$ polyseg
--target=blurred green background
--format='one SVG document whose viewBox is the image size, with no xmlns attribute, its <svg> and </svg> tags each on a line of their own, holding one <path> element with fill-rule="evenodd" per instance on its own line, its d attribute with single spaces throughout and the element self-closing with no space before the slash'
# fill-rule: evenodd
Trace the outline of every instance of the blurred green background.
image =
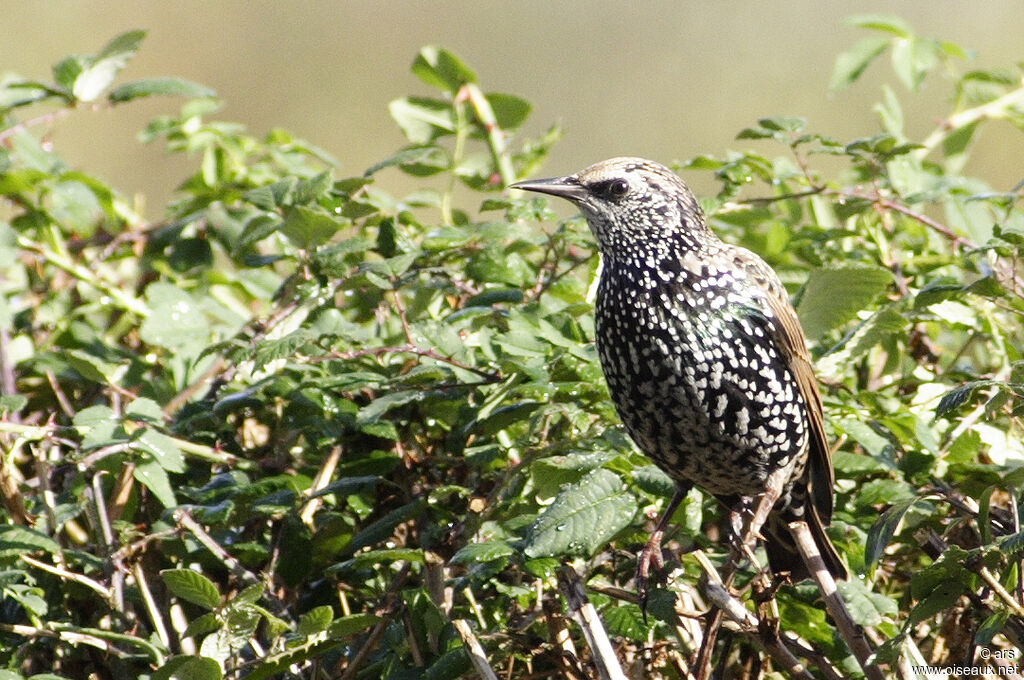
<svg viewBox="0 0 1024 680">
<path fill-rule="evenodd" d="M 432 94 L 407 69 L 420 46 L 436 43 L 455 52 L 477 71 L 484 90 L 517 93 L 536 106 L 523 133 L 536 136 L 557 120 L 566 132 L 545 171 L 562 174 L 613 155 L 641 155 L 665 162 L 752 145 L 734 135 L 765 115 L 804 115 L 811 129 L 846 140 L 878 131 L 873 107 L 883 82 L 891 82 L 905 104 L 908 133 L 921 139 L 948 109 L 949 85 L 933 77 L 913 99 L 901 88 L 886 63 L 876 63 L 854 87 L 830 95 L 827 88 L 835 56 L 869 34 L 846 25 L 842 19 L 854 14 L 887 13 L 903 17 L 922 35 L 951 40 L 978 51 L 977 67 L 1009 66 L 1024 59 L 1024 1 L 1008 0 L 976 2 L 885 0 L 854 3 L 795 0 L 786 3 L 610 2 L 431 2 L 350 0 L 342 2 L 199 1 L 7 2 L 2 5 L 5 38 L 0 43 L 0 71 L 48 79 L 51 65 L 68 53 L 92 53 L 117 34 L 136 27 L 150 31 L 141 51 L 118 81 L 167 75 L 187 78 L 214 88 L 226 103 L 218 118 L 241 122 L 259 136 L 273 126 L 283 127 L 334 154 L 342 163 L 340 176 L 355 175 L 400 147 L 404 140 L 386 112 L 389 100 L 406 94 Z M 173 189 L 194 166 L 182 158 L 166 158 L 161 145 L 142 146 L 135 136 L 155 115 L 176 111 L 181 102 L 157 97 L 114 110 L 81 111 L 53 126 L 52 137 L 70 162 L 128 192 L 146 195 L 146 214 L 157 219 Z M 986 130 L 968 170 L 1007 191 L 1023 178 L 1021 135 L 1013 135 L 1015 147 L 1000 139 L 1001 123 Z M 697 193 L 713 192 L 715 184 L 706 174 L 688 173 Z"/>
</svg>

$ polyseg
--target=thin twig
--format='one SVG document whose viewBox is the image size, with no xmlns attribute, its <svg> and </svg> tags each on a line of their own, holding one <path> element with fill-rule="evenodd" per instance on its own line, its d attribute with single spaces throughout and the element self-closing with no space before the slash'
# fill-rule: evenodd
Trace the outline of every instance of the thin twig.
<svg viewBox="0 0 1024 680">
<path fill-rule="evenodd" d="M 578 574 L 572 567 L 565 565 L 557 569 L 559 587 L 568 602 L 570 615 L 582 629 L 586 640 L 592 652 L 594 661 L 602 680 L 627 680 L 602 623 L 593 605 L 587 598 Z"/>
<path fill-rule="evenodd" d="M 180 526 L 188 531 L 216 558 L 237 578 L 246 586 L 262 583 L 260 579 L 242 565 L 240 561 L 232 556 L 210 536 L 202 526 L 194 520 L 188 510 L 178 509 L 173 512 L 173 518 Z"/>
<path fill-rule="evenodd" d="M 884 680 L 881 670 L 871 660 L 873 653 L 869 646 L 863 631 L 854 621 L 839 593 L 834 578 L 825 565 L 807 522 L 800 520 L 788 524 L 798 550 L 819 588 L 827 610 L 832 617 L 841 636 L 857 659 L 868 680 Z"/>
<path fill-rule="evenodd" d="M 458 96 L 468 99 L 473 106 L 478 119 L 483 125 L 487 133 L 488 146 L 494 162 L 500 176 L 502 186 L 506 186 L 517 180 L 509 153 L 507 140 L 503 131 L 499 125 L 489 101 L 476 84 L 467 82 L 459 91 Z"/>
<path fill-rule="evenodd" d="M 405 584 L 411 570 L 410 564 L 405 562 L 385 594 L 385 606 L 380 614 L 382 618 L 373 629 L 364 644 L 351 659 L 338 680 L 352 680 L 359 671 L 362 665 L 377 646 L 391 622 L 397 613 L 400 602 L 397 594 Z"/>
<path fill-rule="evenodd" d="M 794 677 L 813 680 L 806 667 L 787 647 L 778 635 L 777 628 L 762 627 L 757 617 L 751 612 L 737 599 L 731 595 L 723 579 L 703 551 L 698 550 L 693 553 L 708 577 L 704 592 L 706 599 L 720 612 L 739 627 L 742 632 L 760 644 L 768 654 Z M 698 667 L 698 677 L 704 671 Z"/>
<path fill-rule="evenodd" d="M 69 106 L 27 120 L 0 131 L 0 143 L 4 142 L 16 133 L 41 124 L 48 124 L 54 122 L 59 119 L 68 116 L 75 109 Z"/>
<path fill-rule="evenodd" d="M 132 565 L 132 572 L 144 602 L 149 617 L 160 640 L 165 648 L 172 649 L 170 636 L 164 621 L 161 610 L 151 592 L 140 560 Z"/>
<path fill-rule="evenodd" d="M 497 676 L 487 660 L 485 653 L 476 636 L 473 632 L 467 620 L 463 619 L 455 619 L 452 622 L 460 636 L 468 652 L 470 659 L 477 671 L 484 680 L 498 680 Z"/>
<path fill-rule="evenodd" d="M 69 570 L 61 566 L 56 566 L 47 564 L 25 554 L 18 556 L 25 562 L 39 569 L 46 571 L 64 579 L 76 582 L 89 588 L 100 594 L 105 599 L 109 600 L 111 597 L 111 590 L 97 581 L 86 576 Z"/>
<path fill-rule="evenodd" d="M 335 445 L 320 467 L 307 495 L 312 496 L 326 486 L 332 478 L 342 453 L 342 445 Z M 300 513 L 300 519 L 313 530 L 313 518 L 323 501 L 322 497 L 308 498 Z"/>
</svg>

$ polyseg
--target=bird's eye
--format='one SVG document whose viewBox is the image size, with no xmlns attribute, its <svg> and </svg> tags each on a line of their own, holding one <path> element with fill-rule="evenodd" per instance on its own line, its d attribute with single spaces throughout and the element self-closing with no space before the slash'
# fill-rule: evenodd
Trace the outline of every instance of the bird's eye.
<svg viewBox="0 0 1024 680">
<path fill-rule="evenodd" d="M 603 181 L 598 188 L 597 193 L 604 198 L 614 200 L 622 197 L 629 191 L 629 184 L 627 180 L 620 178 Z"/>
</svg>

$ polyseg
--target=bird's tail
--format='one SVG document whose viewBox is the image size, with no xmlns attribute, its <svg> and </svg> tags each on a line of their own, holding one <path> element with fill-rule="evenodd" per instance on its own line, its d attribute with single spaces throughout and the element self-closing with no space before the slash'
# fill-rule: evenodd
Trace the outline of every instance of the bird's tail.
<svg viewBox="0 0 1024 680">
<path fill-rule="evenodd" d="M 811 578 L 810 572 L 797 548 L 784 516 L 778 512 L 771 512 L 763 530 L 765 537 L 765 547 L 770 567 L 774 573 L 789 572 L 794 583 Z M 843 580 L 848 578 L 847 570 L 825 530 L 818 514 L 812 507 L 808 507 L 805 517 L 816 545 L 826 567 L 836 580 Z"/>
</svg>

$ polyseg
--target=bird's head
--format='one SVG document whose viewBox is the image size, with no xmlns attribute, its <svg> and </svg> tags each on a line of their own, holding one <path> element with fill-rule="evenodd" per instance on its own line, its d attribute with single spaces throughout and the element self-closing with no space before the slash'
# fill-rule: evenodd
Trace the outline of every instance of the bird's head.
<svg viewBox="0 0 1024 680">
<path fill-rule="evenodd" d="M 514 188 L 557 196 L 571 201 L 579 207 L 606 257 L 647 246 L 664 247 L 670 245 L 692 248 L 706 240 L 710 234 L 698 203 L 689 188 L 668 167 L 642 158 L 621 157 L 600 162 L 569 176 L 524 181 L 509 185 Z"/>
</svg>

